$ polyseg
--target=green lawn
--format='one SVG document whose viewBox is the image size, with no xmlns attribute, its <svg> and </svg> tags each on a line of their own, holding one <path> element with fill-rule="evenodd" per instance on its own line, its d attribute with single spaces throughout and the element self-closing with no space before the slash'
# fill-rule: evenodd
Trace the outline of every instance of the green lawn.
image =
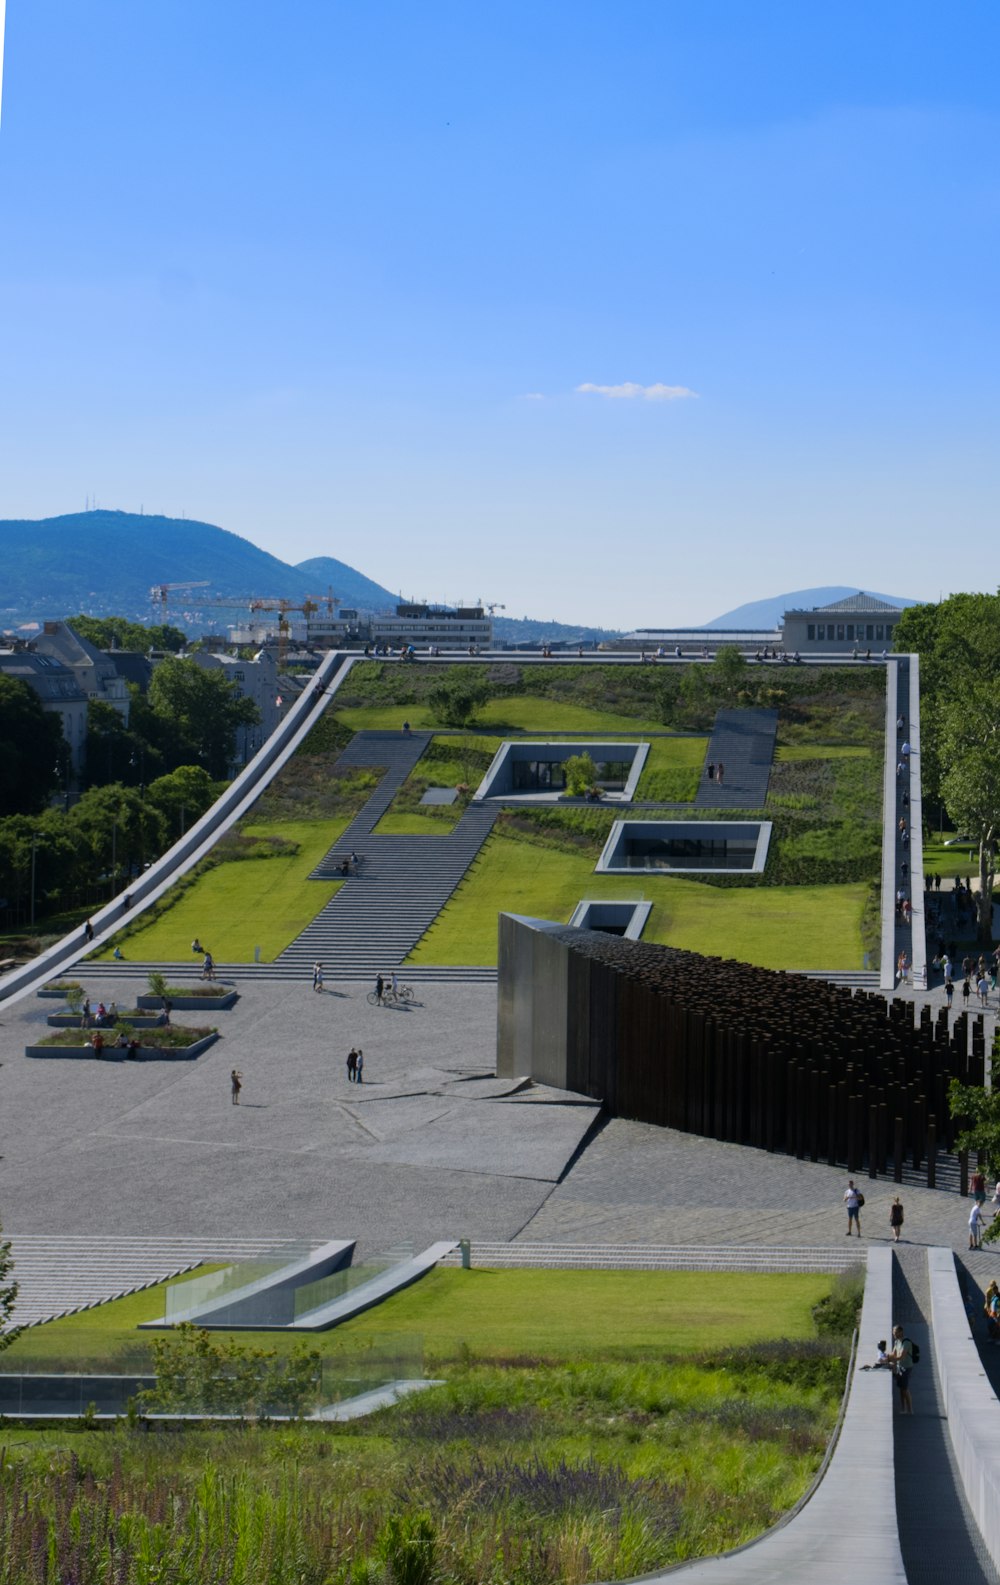
<svg viewBox="0 0 1000 1585">
<path fill-rule="evenodd" d="M 255 946 L 261 946 L 261 961 L 272 961 L 305 927 L 335 893 L 341 882 L 311 882 L 308 875 L 345 829 L 348 818 L 334 820 L 260 823 L 246 828 L 246 835 L 279 836 L 300 843 L 297 854 L 224 862 L 207 871 L 190 886 L 178 889 L 176 902 L 145 927 L 119 938 L 125 959 L 168 963 L 193 961 L 189 943 L 197 937 L 220 962 L 253 962 Z M 115 942 L 97 955 L 108 960 Z"/>
<path fill-rule="evenodd" d="M 648 753 L 635 796 L 638 800 L 675 801 L 692 801 L 697 792 L 708 748 L 708 737 L 657 737 L 650 740 Z"/>
<path fill-rule="evenodd" d="M 513 733 L 577 732 L 591 734 L 612 733 L 637 737 L 664 730 L 662 723 L 548 698 L 523 695 L 490 700 L 477 711 L 473 727 L 505 735 Z M 406 706 L 388 705 L 347 707 L 337 711 L 337 719 L 353 730 L 400 729 L 406 720 L 414 730 L 447 729 L 426 703 Z"/>
<path fill-rule="evenodd" d="M 793 745 L 781 745 L 777 747 L 775 757 L 777 763 L 787 763 L 814 760 L 871 757 L 872 751 L 870 747 L 845 744 L 819 744 L 797 743 Z"/>
<path fill-rule="evenodd" d="M 270 1347 L 308 1344 L 326 1355 L 353 1351 L 368 1338 L 418 1333 L 428 1357 L 446 1361 L 471 1351 L 483 1361 L 537 1353 L 555 1361 L 599 1360 L 609 1356 L 683 1354 L 777 1337 L 808 1338 L 815 1334 L 810 1310 L 831 1287 L 829 1275 L 741 1275 L 736 1283 L 730 1273 L 690 1272 L 492 1270 L 437 1269 L 416 1284 L 353 1321 L 307 1338 L 286 1334 L 219 1334 Z M 152 1335 L 135 1331 L 140 1322 L 158 1319 L 164 1312 L 167 1283 L 81 1313 L 29 1329 L 4 1357 L 4 1368 L 19 1368 L 18 1360 L 109 1358 L 117 1351 L 147 1346 Z M 205 1265 L 190 1275 L 199 1276 L 217 1268 Z"/>
<path fill-rule="evenodd" d="M 857 968 L 862 966 L 861 923 L 868 888 L 862 883 L 844 885 L 722 888 L 691 880 L 653 875 L 626 877 L 594 874 L 594 858 L 492 834 L 449 903 L 406 961 L 416 964 L 489 965 L 496 964 L 498 912 L 512 912 L 566 923 L 581 899 L 649 900 L 655 904 L 642 939 L 773 968 Z"/>
<path fill-rule="evenodd" d="M 945 843 L 956 838 L 957 832 L 946 830 L 930 838 L 923 848 L 923 865 L 925 873 L 940 874 L 943 879 L 958 876 L 965 878 L 978 875 L 978 847 L 974 844 L 946 847 Z"/>
<path fill-rule="evenodd" d="M 373 835 L 391 835 L 446 836 L 450 834 L 462 812 L 460 807 L 456 818 L 452 820 L 443 819 L 439 816 L 417 812 L 396 814 L 390 811 L 375 826 Z M 452 808 L 458 806 L 446 806 Z"/>
</svg>

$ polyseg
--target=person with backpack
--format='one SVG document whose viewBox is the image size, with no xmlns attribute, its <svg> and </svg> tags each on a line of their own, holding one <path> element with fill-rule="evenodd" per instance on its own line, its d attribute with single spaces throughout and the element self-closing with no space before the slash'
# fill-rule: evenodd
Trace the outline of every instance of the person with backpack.
<svg viewBox="0 0 1000 1585">
<path fill-rule="evenodd" d="M 863 1194 L 856 1187 L 852 1178 L 848 1184 L 843 1196 L 843 1201 L 847 1210 L 848 1224 L 846 1236 L 851 1236 L 852 1226 L 856 1226 L 858 1237 L 861 1238 L 860 1210 L 865 1203 Z"/>
<path fill-rule="evenodd" d="M 904 1219 L 904 1212 L 901 1200 L 896 1195 L 890 1208 L 889 1221 L 894 1242 L 899 1243 L 901 1231 Z"/>
<path fill-rule="evenodd" d="M 894 1349 L 890 1357 L 893 1362 L 895 1378 L 900 1397 L 900 1413 L 912 1415 L 913 1411 L 909 1383 L 913 1368 L 919 1357 L 919 1348 L 912 1341 L 905 1337 L 903 1327 L 898 1325 L 893 1328 Z"/>
</svg>

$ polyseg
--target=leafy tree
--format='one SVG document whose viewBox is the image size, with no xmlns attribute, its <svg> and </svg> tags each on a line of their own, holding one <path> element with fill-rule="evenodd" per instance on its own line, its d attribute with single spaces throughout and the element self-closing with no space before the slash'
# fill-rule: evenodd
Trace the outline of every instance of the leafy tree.
<svg viewBox="0 0 1000 1585">
<path fill-rule="evenodd" d="M 716 699 L 723 705 L 735 705 L 747 686 L 748 664 L 742 652 L 735 646 L 720 646 L 709 669 L 711 673 L 710 685 Z"/>
<path fill-rule="evenodd" d="M 45 711 L 38 696 L 27 683 L 0 673 L 0 816 L 40 809 L 59 781 L 63 765 L 64 741 L 60 719 L 56 714 Z"/>
<path fill-rule="evenodd" d="M 141 1394 L 143 1404 L 157 1412 L 197 1412 L 265 1417 L 273 1412 L 298 1416 L 317 1402 L 322 1382 L 322 1360 L 319 1351 L 302 1346 L 284 1355 L 277 1351 L 245 1347 L 234 1340 L 220 1339 L 191 1323 L 180 1323 L 171 1336 L 152 1341 L 157 1385 Z"/>
<path fill-rule="evenodd" d="M 1000 833 L 1000 699 L 997 695 L 997 678 L 988 675 L 968 681 L 962 700 L 947 700 L 938 707 L 938 737 L 944 770 L 940 789 L 946 808 L 957 827 L 978 843 L 980 888 L 975 897 L 979 940 L 988 945 L 992 940 L 992 903 L 995 877 L 997 840 Z"/>
<path fill-rule="evenodd" d="M 964 1085 L 957 1079 L 952 1079 L 949 1086 L 948 1101 L 951 1116 L 962 1124 L 956 1139 L 956 1148 L 961 1151 L 976 1151 L 981 1162 L 992 1164 L 995 1168 L 1000 1161 L 1000 1090 Z M 984 1231 L 984 1242 L 1000 1241 L 1000 1217 L 994 1219 Z"/>
<path fill-rule="evenodd" d="M 112 872 L 112 880 L 127 876 L 132 868 L 159 854 L 165 845 L 166 829 L 163 815 L 136 791 L 118 784 L 90 789 L 81 797 L 70 813 L 67 821 L 86 837 L 95 865 Z"/>
<path fill-rule="evenodd" d="M 187 636 L 182 630 L 169 624 L 142 625 L 121 617 L 99 618 L 80 614 L 68 624 L 83 638 L 98 648 L 108 650 L 115 648 L 127 651 L 145 653 L 151 649 L 164 650 L 177 653 L 186 648 Z"/>
<path fill-rule="evenodd" d="M 216 796 L 215 784 L 203 766 L 179 766 L 175 771 L 152 781 L 147 789 L 147 799 L 162 815 L 169 833 L 174 838 L 179 836 L 210 807 Z"/>
<path fill-rule="evenodd" d="M 474 720 L 476 713 L 490 696 L 488 686 L 473 675 L 468 675 L 468 668 L 459 668 L 450 678 L 431 689 L 428 695 L 428 702 L 436 718 L 446 725 L 456 728 L 464 728 Z"/>
<path fill-rule="evenodd" d="M 148 697 L 150 707 L 157 719 L 160 746 L 171 769 L 183 764 L 200 764 L 217 780 L 228 775 L 235 748 L 237 730 L 242 725 L 255 725 L 261 717 L 253 700 L 237 697 L 236 687 L 219 671 L 206 669 L 193 660 L 169 659 L 157 666 L 152 677 Z"/>
<path fill-rule="evenodd" d="M 18 1293 L 18 1282 L 13 1279 L 14 1261 L 9 1240 L 0 1239 L 0 1351 L 10 1348 L 24 1329 L 12 1325 L 12 1318 Z"/>
<path fill-rule="evenodd" d="M 572 796 L 581 797 L 595 785 L 597 772 L 592 756 L 587 752 L 570 756 L 564 763 L 564 771 L 566 790 Z"/>
</svg>

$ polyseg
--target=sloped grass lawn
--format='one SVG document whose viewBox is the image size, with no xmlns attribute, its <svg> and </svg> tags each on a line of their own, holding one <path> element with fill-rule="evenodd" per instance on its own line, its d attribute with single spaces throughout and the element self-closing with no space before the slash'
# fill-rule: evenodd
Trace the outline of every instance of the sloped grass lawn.
<svg viewBox="0 0 1000 1585">
<path fill-rule="evenodd" d="M 953 846 L 944 846 L 949 841 L 955 842 L 959 833 L 947 829 L 935 835 L 923 846 L 923 865 L 925 874 L 941 875 L 943 881 L 952 881 L 957 875 L 966 878 L 979 875 L 978 846 L 974 843 L 965 843 Z"/>
<path fill-rule="evenodd" d="M 664 737 L 651 739 L 648 753 L 635 795 L 637 800 L 672 801 L 692 801 L 697 793 L 706 757 L 709 739 L 705 737 Z"/>
<path fill-rule="evenodd" d="M 334 820 L 267 822 L 244 827 L 245 836 L 277 836 L 300 845 L 293 855 L 227 861 L 207 870 L 185 887 L 184 881 L 169 894 L 177 899 L 148 924 L 118 937 L 125 959 L 169 963 L 194 962 L 190 941 L 197 937 L 219 962 L 253 962 L 255 946 L 261 946 L 261 961 L 272 961 L 305 927 L 336 892 L 342 882 L 310 881 L 308 875 L 346 828 L 347 818 Z M 97 955 L 107 961 L 112 955 L 114 942 Z"/>
<path fill-rule="evenodd" d="M 422 1330 L 428 1361 L 446 1377 L 445 1385 L 365 1420 L 343 1425 L 207 1429 L 168 1434 L 16 1429 L 0 1462 L 0 1543 L 11 1585 L 50 1585 L 53 1579 L 193 1585 L 224 1577 L 231 1585 L 345 1585 L 362 1580 L 431 1585 L 561 1585 L 628 1577 L 747 1540 L 799 1499 L 821 1460 L 843 1384 L 844 1350 L 812 1340 L 811 1308 L 832 1285 L 825 1277 L 679 1273 L 440 1270 L 366 1317 L 318 1340 L 320 1349 L 357 1348 L 360 1338 Z M 107 1322 L 162 1312 L 162 1293 L 151 1292 L 92 1313 Z M 78 1317 L 32 1331 L 67 1338 L 88 1319 Z M 271 1346 L 274 1336 L 242 1335 L 243 1346 Z M 83 1544 L 91 1561 L 83 1574 L 77 1566 Z"/>
<path fill-rule="evenodd" d="M 663 723 L 554 699 L 525 695 L 491 699 L 477 710 L 470 728 L 503 736 L 519 733 L 585 733 L 592 736 L 611 733 L 639 738 L 650 733 L 665 731 Z M 448 724 L 438 718 L 427 703 L 415 703 L 407 706 L 383 705 L 345 707 L 337 711 L 337 719 L 352 730 L 401 730 L 404 720 L 415 730 L 447 729 Z"/>
<path fill-rule="evenodd" d="M 823 759 L 861 758 L 872 757 L 872 748 L 854 744 L 823 744 L 802 742 L 791 745 L 779 745 L 776 750 L 775 758 L 778 763 L 791 763 L 803 761 Z"/>
<path fill-rule="evenodd" d="M 632 877 L 594 874 L 593 857 L 514 840 L 494 832 L 449 903 L 406 961 L 416 964 L 496 965 L 498 912 L 505 911 L 566 923 L 580 899 L 651 900 L 654 906 L 642 938 L 714 956 L 734 958 L 768 968 L 856 968 L 862 966 L 861 923 L 869 888 L 863 882 L 843 885 L 721 888 L 690 880 L 647 875 Z"/>
</svg>

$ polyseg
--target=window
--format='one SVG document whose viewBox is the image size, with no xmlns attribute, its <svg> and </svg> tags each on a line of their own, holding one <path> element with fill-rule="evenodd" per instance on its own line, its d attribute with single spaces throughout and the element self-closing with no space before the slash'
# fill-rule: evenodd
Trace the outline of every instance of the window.
<svg viewBox="0 0 1000 1585">
<path fill-rule="evenodd" d="M 844 624 L 837 624 L 836 636 L 838 641 L 844 641 L 845 634 L 844 629 Z"/>
<path fill-rule="evenodd" d="M 848 624 L 846 634 L 847 640 L 853 642 L 854 638 L 854 624 Z"/>
<path fill-rule="evenodd" d="M 814 641 L 816 637 L 816 624 L 807 624 L 807 641 Z"/>
<path fill-rule="evenodd" d="M 874 637 L 874 631 L 873 624 L 868 623 L 866 629 L 866 636 L 868 641 L 871 641 Z"/>
<path fill-rule="evenodd" d="M 876 639 L 880 641 L 884 639 L 884 628 L 882 624 L 876 624 Z"/>
</svg>

